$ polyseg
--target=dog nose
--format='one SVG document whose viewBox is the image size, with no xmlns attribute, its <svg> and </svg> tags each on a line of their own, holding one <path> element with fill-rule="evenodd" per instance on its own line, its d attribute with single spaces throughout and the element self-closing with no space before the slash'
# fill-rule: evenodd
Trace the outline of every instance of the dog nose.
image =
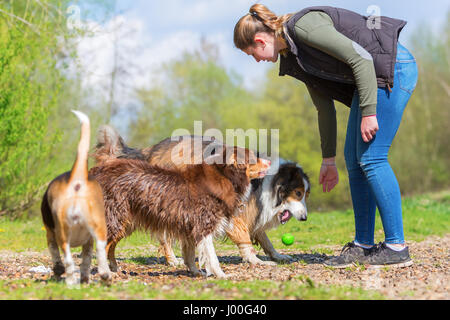
<svg viewBox="0 0 450 320">
<path fill-rule="evenodd" d="M 262 162 L 265 166 L 270 167 L 271 163 L 271 161 L 270 160 L 262 159 Z"/>
</svg>

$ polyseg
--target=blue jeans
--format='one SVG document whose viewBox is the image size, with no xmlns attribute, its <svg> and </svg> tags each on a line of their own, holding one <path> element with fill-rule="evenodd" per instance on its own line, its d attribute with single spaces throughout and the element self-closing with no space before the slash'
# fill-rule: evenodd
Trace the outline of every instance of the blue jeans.
<svg viewBox="0 0 450 320">
<path fill-rule="evenodd" d="M 378 88 L 377 97 L 377 118 L 379 130 L 370 142 L 365 143 L 362 138 L 360 128 L 362 118 L 359 103 L 359 96 L 356 89 L 353 99 L 348 123 L 345 146 L 345 157 L 348 173 L 355 219 L 355 241 L 368 245 L 374 245 L 375 212 L 378 207 L 382 222 L 385 235 L 385 242 L 392 244 L 404 244 L 401 197 L 400 189 L 394 173 L 388 161 L 388 152 L 399 127 L 404 110 L 417 83 L 418 73 L 415 59 L 407 49 L 398 42 L 398 48 L 395 67 L 394 80 L 394 86 L 391 93 L 387 88 Z"/>
</svg>

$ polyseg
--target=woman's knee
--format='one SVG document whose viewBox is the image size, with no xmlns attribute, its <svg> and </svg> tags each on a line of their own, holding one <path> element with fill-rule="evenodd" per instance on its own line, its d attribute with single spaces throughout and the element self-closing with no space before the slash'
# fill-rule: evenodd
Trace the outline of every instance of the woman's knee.
<svg viewBox="0 0 450 320">
<path fill-rule="evenodd" d="M 390 166 L 388 160 L 387 155 L 386 155 L 378 154 L 380 155 L 372 156 L 362 155 L 359 159 L 358 163 L 363 172 L 367 174 L 368 173 L 375 170 L 386 166 Z"/>
</svg>

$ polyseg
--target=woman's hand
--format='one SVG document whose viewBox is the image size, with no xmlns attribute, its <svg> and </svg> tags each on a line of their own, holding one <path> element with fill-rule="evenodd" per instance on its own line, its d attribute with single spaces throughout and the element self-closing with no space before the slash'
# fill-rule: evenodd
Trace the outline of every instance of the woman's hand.
<svg viewBox="0 0 450 320">
<path fill-rule="evenodd" d="M 377 120 L 376 116 L 365 116 L 367 117 L 362 117 L 361 126 L 361 133 L 363 141 L 367 143 L 371 141 L 379 129 Z"/>
<path fill-rule="evenodd" d="M 327 159 L 323 159 L 322 165 L 320 169 L 319 180 L 319 184 L 323 185 L 323 192 L 329 192 L 338 184 L 339 180 L 338 170 L 337 169 L 334 158 L 329 158 Z"/>
</svg>

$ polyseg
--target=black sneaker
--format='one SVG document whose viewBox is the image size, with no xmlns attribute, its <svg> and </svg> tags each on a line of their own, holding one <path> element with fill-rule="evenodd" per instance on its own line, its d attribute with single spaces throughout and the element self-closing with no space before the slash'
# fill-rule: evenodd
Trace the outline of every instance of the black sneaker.
<svg viewBox="0 0 450 320">
<path fill-rule="evenodd" d="M 382 242 L 372 248 L 369 255 L 364 259 L 363 263 L 369 265 L 373 267 L 392 266 L 397 267 L 403 267 L 412 266 L 413 262 L 410 257 L 408 247 L 400 251 L 393 250 L 386 245 L 386 243 Z"/>
<path fill-rule="evenodd" d="M 345 268 L 353 265 L 356 263 L 362 263 L 365 259 L 370 253 L 372 249 L 366 249 L 356 245 L 354 242 L 348 242 L 343 248 L 340 255 L 329 259 L 323 262 L 324 265 L 336 268 Z"/>
</svg>

